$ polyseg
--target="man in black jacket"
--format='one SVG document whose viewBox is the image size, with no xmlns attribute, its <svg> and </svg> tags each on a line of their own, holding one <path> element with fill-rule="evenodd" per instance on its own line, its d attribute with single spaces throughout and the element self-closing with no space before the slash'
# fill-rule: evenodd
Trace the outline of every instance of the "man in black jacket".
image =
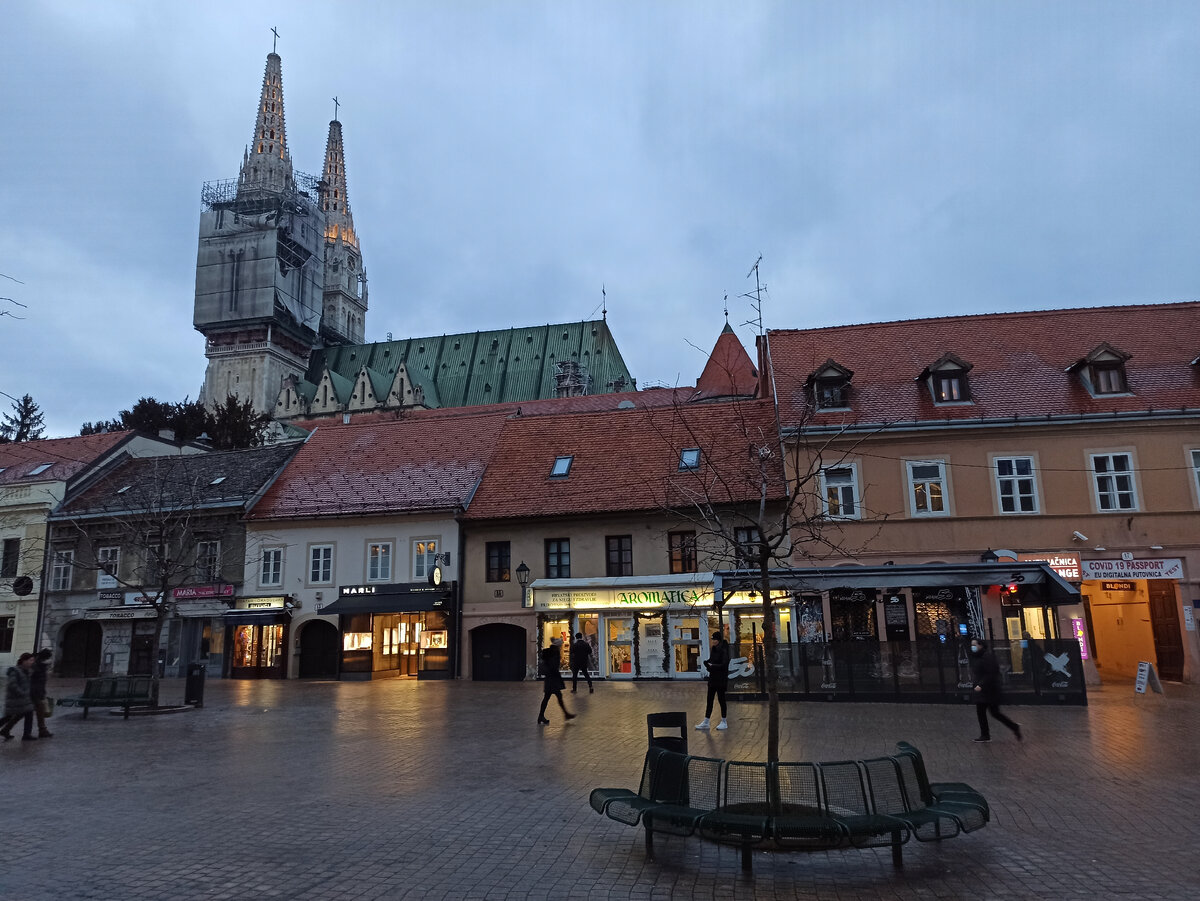
<svg viewBox="0 0 1200 901">
<path fill-rule="evenodd" d="M 590 692 L 594 692 L 589 670 L 592 649 L 590 643 L 583 637 L 582 633 L 577 632 L 570 649 L 570 663 L 572 674 L 572 693 L 576 693 L 578 675 L 581 671 L 584 675 Z"/>
<path fill-rule="evenodd" d="M 1021 727 L 999 711 L 999 705 L 1001 698 L 999 665 L 994 655 L 987 647 L 986 643 L 979 639 L 971 639 L 971 665 L 973 680 L 973 687 L 980 730 L 980 736 L 973 741 L 980 742 L 987 742 L 991 741 L 988 717 L 988 713 L 1013 731 L 1018 741 L 1022 740 Z"/>
<path fill-rule="evenodd" d="M 730 648 L 721 631 L 712 632 L 710 658 L 703 663 L 708 671 L 708 687 L 705 719 L 694 728 L 708 731 L 715 698 L 719 701 L 721 718 L 716 730 L 726 730 L 728 726 L 727 721 L 726 692 L 730 659 Z"/>
</svg>

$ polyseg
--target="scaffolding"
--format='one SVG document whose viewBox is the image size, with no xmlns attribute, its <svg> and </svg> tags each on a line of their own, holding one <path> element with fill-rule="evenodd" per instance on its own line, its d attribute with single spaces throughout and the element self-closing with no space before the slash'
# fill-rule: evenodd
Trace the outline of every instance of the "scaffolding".
<svg viewBox="0 0 1200 901">
<path fill-rule="evenodd" d="M 280 192 L 265 188 L 240 186 L 238 178 L 205 182 L 202 188 L 202 206 L 208 210 L 230 210 L 240 215 L 255 216 L 285 207 L 299 213 L 299 208 L 308 204 L 319 205 L 326 183 L 315 176 L 298 171 L 294 173 L 292 185 Z"/>
<path fill-rule="evenodd" d="M 572 397 L 589 395 L 591 386 L 591 377 L 587 368 L 576 361 L 570 360 L 554 363 L 555 376 L 556 397 Z"/>
</svg>

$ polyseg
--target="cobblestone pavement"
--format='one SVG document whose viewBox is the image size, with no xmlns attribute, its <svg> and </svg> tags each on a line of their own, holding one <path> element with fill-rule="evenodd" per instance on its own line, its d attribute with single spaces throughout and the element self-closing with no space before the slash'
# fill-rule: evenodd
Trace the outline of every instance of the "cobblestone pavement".
<svg viewBox="0 0 1200 901">
<path fill-rule="evenodd" d="M 1195 836 L 1200 833 L 1200 756 L 1195 743 L 1200 688 L 1167 685 L 1167 698 L 1137 696 L 1128 682 L 1094 691 L 1088 708 L 1009 708 L 1027 734 L 1020 745 L 1000 726 L 990 744 L 974 744 L 974 710 L 960 706 L 790 703 L 781 710 L 784 758 L 832 759 L 888 753 L 903 738 L 922 748 L 933 779 L 968 781 L 990 798 L 994 821 L 981 831 L 938 844 L 907 844 L 903 871 L 894 871 L 887 849 L 806 854 L 755 853 L 753 876 L 740 873 L 738 851 L 690 839 L 659 837 L 656 863 L 644 856 L 641 832 L 596 815 L 587 804 L 590 788 L 636 785 L 646 741 L 646 712 L 685 709 L 693 722 L 702 714 L 702 685 L 598 683 L 595 694 L 565 695 L 580 717 L 568 725 L 552 707 L 550 727 L 536 726 L 539 684 L 447 682 L 209 682 L 201 710 L 125 720 L 97 709 L 87 718 L 63 708 L 52 718 L 53 739 L 0 745 L 0 899 L 220 899 L 533 898 L 558 899 L 755 898 L 1196 898 Z M 729 732 L 689 733 L 691 753 L 761 760 L 765 751 L 766 705 L 733 704 Z M 181 680 L 164 683 L 164 701 L 183 696 Z M 68 695 L 82 683 L 59 681 L 50 694 Z"/>
</svg>

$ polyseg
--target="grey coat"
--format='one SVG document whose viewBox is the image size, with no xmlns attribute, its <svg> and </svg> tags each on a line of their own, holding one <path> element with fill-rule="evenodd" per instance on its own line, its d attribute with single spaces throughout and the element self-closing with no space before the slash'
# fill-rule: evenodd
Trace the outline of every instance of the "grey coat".
<svg viewBox="0 0 1200 901">
<path fill-rule="evenodd" d="M 34 708 L 30 695 L 30 673 L 19 666 L 14 665 L 8 668 L 5 703 L 5 717 L 20 715 L 31 712 Z"/>
</svg>

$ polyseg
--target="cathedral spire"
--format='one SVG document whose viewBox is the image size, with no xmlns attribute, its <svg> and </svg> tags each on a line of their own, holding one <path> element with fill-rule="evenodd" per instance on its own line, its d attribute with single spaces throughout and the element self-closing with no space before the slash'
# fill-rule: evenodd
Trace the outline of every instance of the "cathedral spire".
<svg viewBox="0 0 1200 901">
<path fill-rule="evenodd" d="M 281 71 L 281 58 L 273 51 L 267 58 L 253 138 L 246 152 L 239 176 L 239 193 L 247 189 L 258 189 L 278 193 L 293 187 L 293 168 L 287 144 Z"/>
<path fill-rule="evenodd" d="M 326 223 L 326 240 L 331 243 L 340 240 L 350 247 L 357 249 L 358 244 L 347 194 L 344 147 L 340 122 L 336 118 L 330 122 L 322 177 L 325 184 L 323 201 Z"/>
</svg>

